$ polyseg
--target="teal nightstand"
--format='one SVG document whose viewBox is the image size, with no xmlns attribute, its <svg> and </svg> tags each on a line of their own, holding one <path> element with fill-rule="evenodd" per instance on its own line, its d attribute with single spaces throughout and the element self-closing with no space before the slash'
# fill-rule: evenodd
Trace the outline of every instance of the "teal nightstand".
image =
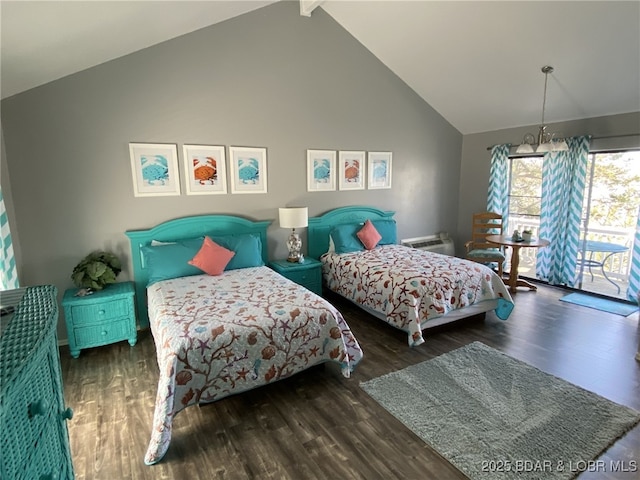
<svg viewBox="0 0 640 480">
<path fill-rule="evenodd" d="M 68 335 L 69 346 L 72 357 L 78 358 L 81 349 L 95 347 L 109 344 L 128 339 L 129 345 L 134 346 L 137 340 L 134 294 L 134 282 L 122 282 L 109 285 L 103 289 L 83 297 L 75 296 L 78 290 L 77 288 L 69 289 L 65 292 L 62 302 Z"/>
<path fill-rule="evenodd" d="M 310 258 L 305 258 L 304 263 L 299 263 L 289 262 L 285 260 L 281 261 L 274 261 L 270 263 L 270 267 L 277 272 L 289 279 L 303 286 L 318 295 L 322 295 L 322 273 L 321 269 L 322 265 L 320 261 Z"/>
</svg>

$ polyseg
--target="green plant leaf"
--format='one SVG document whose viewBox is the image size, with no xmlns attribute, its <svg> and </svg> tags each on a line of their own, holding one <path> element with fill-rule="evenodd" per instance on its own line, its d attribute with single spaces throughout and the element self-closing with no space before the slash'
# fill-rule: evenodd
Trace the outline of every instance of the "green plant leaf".
<svg viewBox="0 0 640 480">
<path fill-rule="evenodd" d="M 113 253 L 100 251 L 96 251 L 89 254 L 77 264 L 72 273 L 71 278 L 76 286 L 82 288 L 92 288 L 98 290 L 102 289 L 105 285 L 115 282 L 117 276 L 121 271 L 121 262 Z"/>
<path fill-rule="evenodd" d="M 92 280 L 96 280 L 100 278 L 104 274 L 108 267 L 103 263 L 98 261 L 94 261 L 87 265 L 85 270 L 86 272 Z"/>
<path fill-rule="evenodd" d="M 72 280 L 75 285 L 79 287 L 83 286 L 84 271 L 74 269 L 74 271 L 71 277 Z"/>
</svg>

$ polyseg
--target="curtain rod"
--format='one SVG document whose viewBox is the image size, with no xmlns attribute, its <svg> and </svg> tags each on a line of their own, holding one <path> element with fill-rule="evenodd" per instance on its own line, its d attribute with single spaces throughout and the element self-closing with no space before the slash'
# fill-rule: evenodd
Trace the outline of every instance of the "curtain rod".
<svg viewBox="0 0 640 480">
<path fill-rule="evenodd" d="M 631 134 L 613 135 L 594 137 L 592 137 L 591 140 L 605 139 L 612 138 L 619 138 L 635 136 L 640 136 L 640 133 L 629 133 Z M 500 145 L 498 144 L 495 145 L 487 147 L 488 152 L 489 151 L 494 147 Z M 515 146 L 515 143 L 510 145 Z M 519 145 L 521 144 L 516 144 Z"/>
</svg>

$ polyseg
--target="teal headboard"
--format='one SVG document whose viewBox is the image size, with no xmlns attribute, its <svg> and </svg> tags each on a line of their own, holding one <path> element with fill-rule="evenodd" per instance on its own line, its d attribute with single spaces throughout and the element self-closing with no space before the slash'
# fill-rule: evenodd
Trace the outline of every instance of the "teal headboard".
<svg viewBox="0 0 640 480">
<path fill-rule="evenodd" d="M 225 235 L 256 234 L 261 238 L 263 260 L 267 265 L 268 261 L 267 228 L 272 221 L 265 221 L 255 222 L 241 217 L 221 215 L 201 215 L 179 218 L 165 222 L 149 229 L 141 230 L 130 230 L 125 232 L 130 241 L 133 271 L 136 293 L 137 314 L 141 328 L 147 328 L 149 324 L 147 309 L 146 289 L 148 281 L 148 272 L 145 268 L 141 250 L 143 246 L 151 244 L 152 240 L 168 242 L 204 236 Z"/>
<path fill-rule="evenodd" d="M 372 220 L 392 219 L 395 211 L 384 211 L 374 207 L 362 206 L 348 206 L 339 208 L 329 211 L 321 216 L 309 218 L 308 223 L 307 242 L 308 256 L 317 259 L 323 254 L 327 252 L 329 245 L 329 234 L 332 228 L 337 225 L 343 224 L 364 223 L 367 219 Z"/>
</svg>

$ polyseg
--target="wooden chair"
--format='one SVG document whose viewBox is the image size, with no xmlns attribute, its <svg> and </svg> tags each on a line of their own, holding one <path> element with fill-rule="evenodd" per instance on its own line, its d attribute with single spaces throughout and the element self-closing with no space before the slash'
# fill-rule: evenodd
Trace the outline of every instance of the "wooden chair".
<svg viewBox="0 0 640 480">
<path fill-rule="evenodd" d="M 497 245 L 487 241 L 486 236 L 494 234 L 503 234 L 504 225 L 502 215 L 491 212 L 482 212 L 473 214 L 472 239 L 465 243 L 466 253 L 466 259 L 481 263 L 497 263 L 498 267 L 498 274 L 502 279 L 503 271 L 503 264 L 506 259 L 504 251 Z"/>
</svg>

